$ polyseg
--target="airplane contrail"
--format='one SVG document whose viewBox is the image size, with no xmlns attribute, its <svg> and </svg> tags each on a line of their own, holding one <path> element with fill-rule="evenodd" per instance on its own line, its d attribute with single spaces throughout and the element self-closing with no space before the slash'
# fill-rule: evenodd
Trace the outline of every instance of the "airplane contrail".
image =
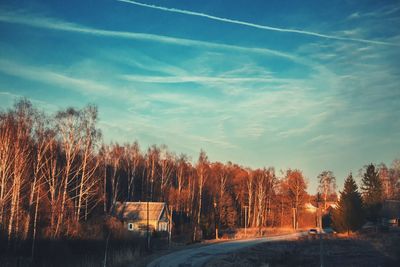
<svg viewBox="0 0 400 267">
<path fill-rule="evenodd" d="M 314 32 L 302 30 L 291 29 L 275 27 L 263 25 L 242 21 L 226 18 L 219 17 L 203 13 L 186 10 L 179 9 L 175 8 L 171 8 L 138 2 L 130 0 L 118 0 L 116 1 L 132 4 L 139 6 L 160 10 L 169 12 L 189 15 L 207 18 L 213 20 L 242 25 L 259 29 L 273 31 L 281 32 L 294 33 L 311 36 L 322 38 L 338 40 L 347 41 L 352 41 L 379 45 L 400 46 L 400 45 L 388 42 L 371 40 L 365 39 L 345 37 L 325 34 Z"/>
</svg>

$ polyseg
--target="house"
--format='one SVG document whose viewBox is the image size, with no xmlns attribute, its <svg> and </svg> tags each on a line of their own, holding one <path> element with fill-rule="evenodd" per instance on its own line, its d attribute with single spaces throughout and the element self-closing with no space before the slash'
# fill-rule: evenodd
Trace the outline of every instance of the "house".
<svg viewBox="0 0 400 267">
<path fill-rule="evenodd" d="M 124 223 L 124 227 L 129 231 L 135 231 L 140 232 L 147 231 L 147 225 L 149 225 L 150 231 L 163 232 L 169 231 L 170 224 L 169 215 L 169 211 L 166 203 L 162 202 L 116 202 L 114 209 L 114 216 L 115 216 Z"/>
<path fill-rule="evenodd" d="M 316 207 L 312 204 L 308 202 L 307 204 L 306 202 L 304 206 L 306 211 L 310 213 L 316 213 L 318 208 Z"/>
<path fill-rule="evenodd" d="M 330 213 L 333 208 L 334 210 L 337 206 L 337 202 L 331 201 L 327 201 L 325 204 L 325 208 L 321 207 L 323 213 Z M 318 207 L 313 204 L 309 202 L 306 202 L 304 206 L 305 210 L 310 213 L 316 213 L 318 209 Z"/>
<path fill-rule="evenodd" d="M 336 209 L 337 207 L 337 201 L 327 201 L 325 204 L 325 211 L 328 211 L 332 209 Z"/>
<path fill-rule="evenodd" d="M 391 226 L 400 226 L 400 201 L 398 200 L 384 200 L 383 204 L 381 212 L 382 212 L 382 216 L 387 223 Z"/>
</svg>

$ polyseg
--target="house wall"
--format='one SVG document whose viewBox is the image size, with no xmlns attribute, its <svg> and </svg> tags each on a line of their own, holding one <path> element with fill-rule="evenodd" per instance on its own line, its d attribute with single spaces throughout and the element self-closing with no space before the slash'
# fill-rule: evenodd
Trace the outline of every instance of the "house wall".
<svg viewBox="0 0 400 267">
<path fill-rule="evenodd" d="M 147 220 L 143 220 L 141 221 L 130 221 L 124 222 L 124 228 L 128 230 L 129 231 L 146 231 L 147 227 Z M 168 227 L 169 223 L 168 221 L 163 221 L 149 220 L 149 225 L 150 231 L 168 231 Z M 133 229 L 129 229 L 129 224 L 133 224 Z"/>
<path fill-rule="evenodd" d="M 146 229 L 147 227 L 147 220 L 143 220 L 139 221 L 130 221 L 124 222 L 125 227 L 129 230 L 128 227 L 131 222 L 133 225 L 133 230 L 136 231 L 140 230 L 141 229 Z M 156 220 L 149 220 L 149 227 L 152 231 L 152 229 L 157 229 L 158 223 Z"/>
</svg>

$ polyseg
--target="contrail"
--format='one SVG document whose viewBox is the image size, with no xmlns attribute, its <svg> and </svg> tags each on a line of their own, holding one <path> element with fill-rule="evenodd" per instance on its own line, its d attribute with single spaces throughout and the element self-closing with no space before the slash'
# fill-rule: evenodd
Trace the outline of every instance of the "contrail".
<svg viewBox="0 0 400 267">
<path fill-rule="evenodd" d="M 360 42 L 364 43 L 381 45 L 400 46 L 400 45 L 388 42 L 370 40 L 364 39 L 345 37 L 323 34 L 316 32 L 275 27 L 263 25 L 242 21 L 231 19 L 219 17 L 203 13 L 173 8 L 169 8 L 155 5 L 142 3 L 130 0 L 118 0 L 116 1 L 132 4 L 139 6 L 170 12 L 183 14 L 201 17 L 207 18 L 213 20 L 242 25 L 259 29 L 272 31 L 283 32 L 294 33 L 311 36 L 322 38 L 338 40 Z"/>
<path fill-rule="evenodd" d="M 161 43 L 185 46 L 191 46 L 212 48 L 219 49 L 227 49 L 235 51 L 249 52 L 253 53 L 274 55 L 275 56 L 285 58 L 299 63 L 306 64 L 304 60 L 291 54 L 265 48 L 249 47 L 245 47 L 234 45 L 196 40 L 144 33 L 131 32 L 106 30 L 88 27 L 81 25 L 44 17 L 36 17 L 29 14 L 9 13 L 4 13 L 0 11 L 0 22 L 12 23 L 32 27 L 54 30 L 57 30 L 98 36 L 113 37 L 138 40 L 158 42 Z"/>
</svg>

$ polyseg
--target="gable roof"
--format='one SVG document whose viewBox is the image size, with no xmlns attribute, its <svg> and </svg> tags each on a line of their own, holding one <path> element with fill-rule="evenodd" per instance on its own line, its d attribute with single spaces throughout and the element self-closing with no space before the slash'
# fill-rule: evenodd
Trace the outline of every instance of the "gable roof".
<svg viewBox="0 0 400 267">
<path fill-rule="evenodd" d="M 305 206 L 304 204 L 306 211 L 307 209 L 307 212 L 315 213 L 317 211 L 317 207 L 316 207 L 312 204 L 308 202 L 309 203 L 305 203 Z"/>
<path fill-rule="evenodd" d="M 147 220 L 147 203 L 149 208 L 149 220 L 160 220 L 164 210 L 167 208 L 166 203 L 162 202 L 117 202 L 114 208 L 114 215 L 118 217 L 119 219 L 124 220 L 132 220 L 136 221 Z"/>
</svg>

